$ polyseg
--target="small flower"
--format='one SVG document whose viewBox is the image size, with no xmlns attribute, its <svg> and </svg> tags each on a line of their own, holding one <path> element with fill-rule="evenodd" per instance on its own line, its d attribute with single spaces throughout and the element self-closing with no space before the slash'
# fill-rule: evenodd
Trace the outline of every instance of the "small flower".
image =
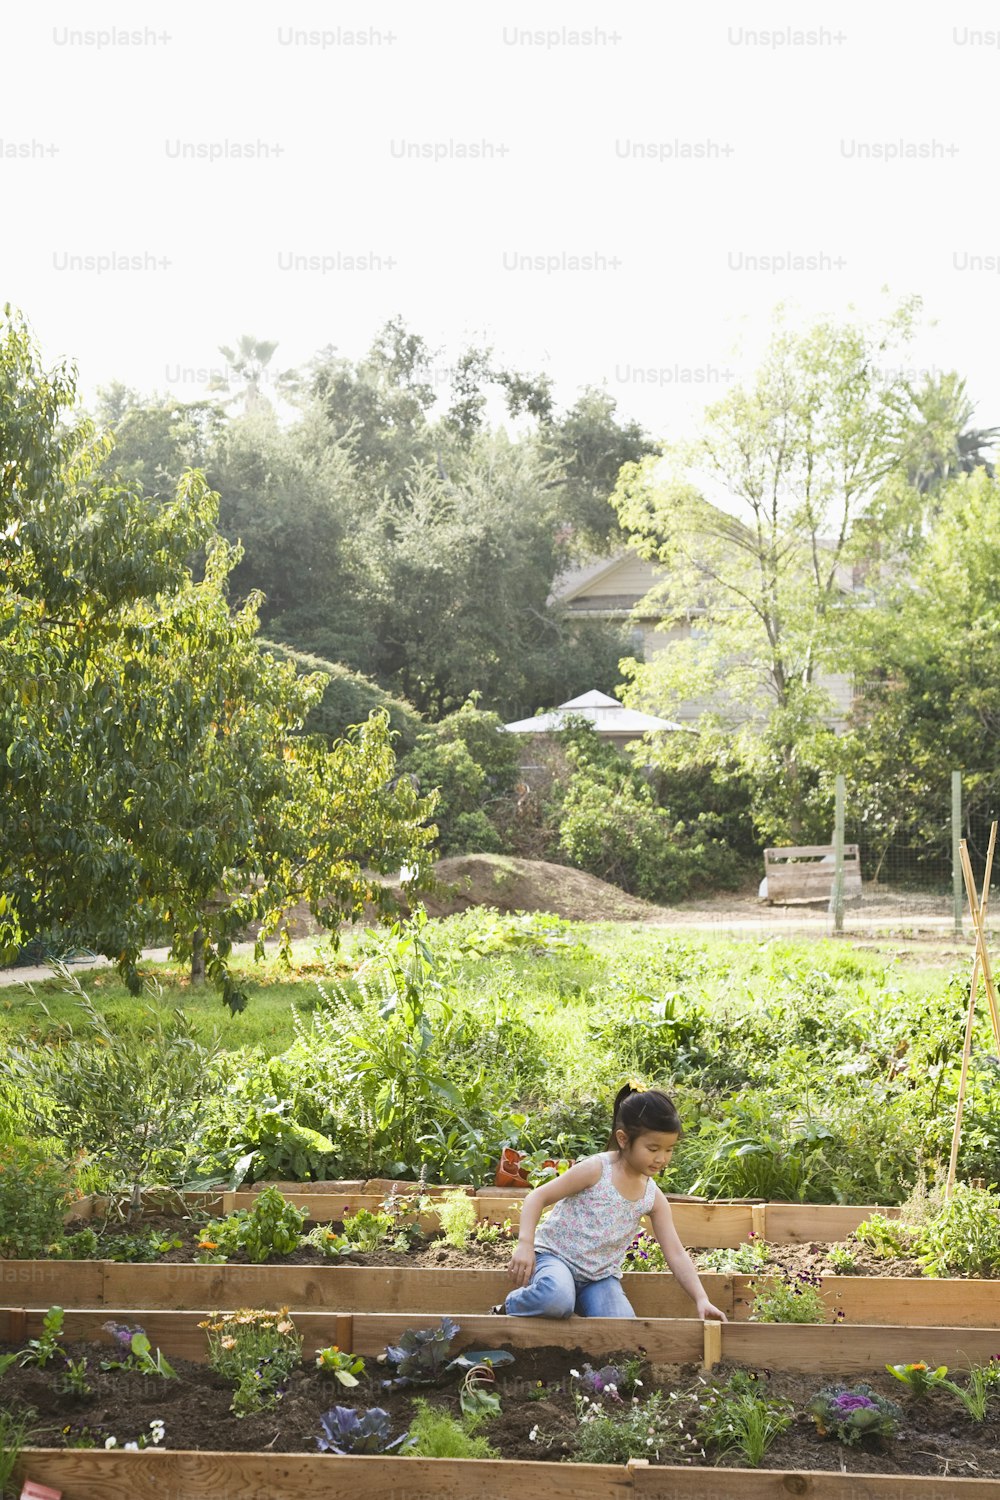
<svg viewBox="0 0 1000 1500">
<path fill-rule="evenodd" d="M 571 1369 L 569 1373 L 572 1378 L 579 1379 L 581 1375 L 577 1369 Z"/>
<path fill-rule="evenodd" d="M 537 1424 L 532 1427 L 532 1428 L 528 1436 L 530 1442 L 535 1442 L 537 1439 L 539 1428 Z"/>
<path fill-rule="evenodd" d="M 124 1451 L 139 1451 L 139 1447 L 138 1442 L 128 1442 L 124 1444 Z"/>
<path fill-rule="evenodd" d="M 117 1439 L 113 1436 L 109 1436 L 105 1441 L 104 1446 L 107 1451 L 117 1447 Z"/>
</svg>

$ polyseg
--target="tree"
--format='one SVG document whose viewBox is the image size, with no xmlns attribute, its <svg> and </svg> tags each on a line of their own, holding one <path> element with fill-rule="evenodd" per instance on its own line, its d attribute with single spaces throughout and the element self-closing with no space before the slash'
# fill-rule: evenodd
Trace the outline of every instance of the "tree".
<svg viewBox="0 0 1000 1500">
<path fill-rule="evenodd" d="M 288 907 L 303 898 L 326 926 L 386 900 L 375 875 L 418 860 L 432 833 L 423 825 L 429 811 L 405 780 L 396 782 L 385 716 L 380 714 L 332 745 L 297 733 L 323 684 L 262 653 L 257 645 L 257 597 L 232 613 L 225 588 L 239 553 L 215 532 L 217 502 L 200 473 L 187 473 L 169 501 L 154 500 L 98 472 L 109 442 L 95 440 L 91 423 L 61 426 L 60 414 L 74 405 L 74 376 L 67 368 L 44 374 L 26 325 L 8 311 L 0 347 L 0 785 L 5 814 L 0 831 L 0 890 L 7 903 L 6 935 L 59 932 L 65 941 L 113 956 L 134 985 L 139 951 L 154 933 L 168 935 L 178 955 L 190 954 L 204 932 L 209 968 L 233 1009 L 245 1002 L 223 963 L 235 932 L 256 919 L 263 935 L 277 930 Z M 204 573 L 195 579 L 189 560 L 202 554 Z"/>
<path fill-rule="evenodd" d="M 833 705 L 817 678 L 841 664 L 859 601 L 851 570 L 863 561 L 872 587 L 870 513 L 911 442 L 910 389 L 890 358 L 911 336 L 913 307 L 905 305 L 872 332 L 859 325 L 822 322 L 800 335 L 778 326 L 757 377 L 707 409 L 704 433 L 694 442 L 667 449 L 665 459 L 626 466 L 614 499 L 621 519 L 639 553 L 663 565 L 666 581 L 651 595 L 667 626 L 690 625 L 692 632 L 645 664 L 631 664 L 632 699 L 654 700 L 665 713 L 680 700 L 706 700 L 697 724 L 703 734 L 733 747 L 758 789 L 755 811 L 762 834 L 799 841 L 808 829 L 810 792 L 829 732 L 824 722 Z"/>
<path fill-rule="evenodd" d="M 907 575 L 899 577 L 877 607 L 861 616 L 855 644 L 855 671 L 865 688 L 855 707 L 855 724 L 838 744 L 829 769 L 845 771 L 872 869 L 880 868 L 902 828 L 928 861 L 948 858 L 951 770 L 962 770 L 964 815 L 968 832 L 994 811 L 1000 792 L 997 746 L 1000 729 L 1000 614 L 996 583 L 1000 573 L 1000 483 L 982 466 L 970 474 L 953 477 L 939 490 L 937 513 Z"/>
<path fill-rule="evenodd" d="M 209 389 L 215 391 L 230 391 L 234 382 L 243 388 L 244 412 L 249 413 L 262 407 L 270 408 L 272 404 L 261 388 L 267 378 L 267 368 L 278 346 L 277 341 L 256 340 L 253 336 L 244 334 L 240 338 L 237 347 L 219 346 L 219 351 L 226 358 L 230 374 L 216 377 L 209 383 Z M 274 384 L 276 388 L 290 393 L 296 386 L 295 372 L 287 371 L 275 377 Z"/>
</svg>

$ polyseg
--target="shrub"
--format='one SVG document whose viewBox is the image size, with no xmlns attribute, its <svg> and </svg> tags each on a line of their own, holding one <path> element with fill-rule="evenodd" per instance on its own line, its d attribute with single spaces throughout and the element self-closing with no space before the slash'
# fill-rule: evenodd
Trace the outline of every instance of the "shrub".
<svg viewBox="0 0 1000 1500">
<path fill-rule="evenodd" d="M 995 1189 L 986 1190 L 959 1183 L 955 1187 L 952 1198 L 924 1225 L 919 1260 L 929 1276 L 961 1275 L 991 1277 L 1000 1273 L 1000 1209 Z"/>
<path fill-rule="evenodd" d="M 0 1145 L 0 1256 L 12 1258 L 32 1258 L 42 1256 L 50 1246 L 62 1238 L 66 1211 L 75 1195 L 72 1172 L 64 1165 L 54 1160 L 41 1142 L 16 1139 Z"/>
</svg>

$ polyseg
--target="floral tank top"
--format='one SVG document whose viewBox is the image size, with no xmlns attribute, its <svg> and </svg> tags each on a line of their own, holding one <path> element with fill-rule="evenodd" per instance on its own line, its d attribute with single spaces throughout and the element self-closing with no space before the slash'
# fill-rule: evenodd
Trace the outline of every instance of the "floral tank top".
<svg viewBox="0 0 1000 1500">
<path fill-rule="evenodd" d="M 613 1153 L 600 1154 L 602 1174 L 594 1185 L 555 1203 L 536 1231 L 534 1245 L 536 1252 L 544 1250 L 556 1255 L 567 1264 L 577 1279 L 589 1282 L 611 1277 L 622 1278 L 621 1263 L 643 1216 L 652 1210 L 657 1186 L 651 1177 L 640 1200 L 632 1201 L 623 1197 L 612 1183 Z"/>
</svg>

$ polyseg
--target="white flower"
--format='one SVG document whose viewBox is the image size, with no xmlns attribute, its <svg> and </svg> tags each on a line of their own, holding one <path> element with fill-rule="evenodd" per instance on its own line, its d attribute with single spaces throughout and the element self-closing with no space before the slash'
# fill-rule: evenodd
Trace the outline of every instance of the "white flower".
<svg viewBox="0 0 1000 1500">
<path fill-rule="evenodd" d="M 539 1429 L 537 1423 L 531 1430 L 529 1434 L 529 1441 L 533 1442 L 536 1441 Z"/>
<path fill-rule="evenodd" d="M 117 1447 L 117 1439 L 113 1436 L 109 1436 L 105 1441 L 104 1447 L 107 1450 Z"/>
<path fill-rule="evenodd" d="M 124 1451 L 139 1451 L 139 1446 L 137 1442 L 129 1442 L 124 1444 Z"/>
<path fill-rule="evenodd" d="M 580 1378 L 579 1371 L 576 1369 L 571 1369 L 569 1373 L 571 1377 L 576 1379 Z"/>
<path fill-rule="evenodd" d="M 643 1387 L 643 1382 L 640 1380 L 633 1381 L 633 1385 L 635 1388 L 639 1388 Z"/>
</svg>

